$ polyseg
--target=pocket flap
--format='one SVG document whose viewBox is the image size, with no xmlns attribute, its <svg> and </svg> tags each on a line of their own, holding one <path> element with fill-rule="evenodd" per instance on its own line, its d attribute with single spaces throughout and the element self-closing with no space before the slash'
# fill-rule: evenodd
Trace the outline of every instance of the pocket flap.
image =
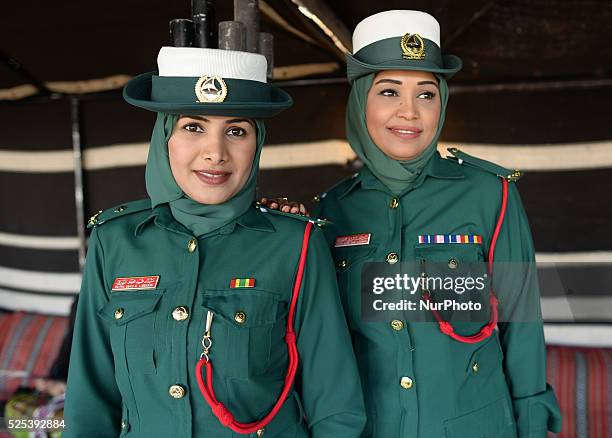
<svg viewBox="0 0 612 438">
<path fill-rule="evenodd" d="M 469 413 L 450 419 L 444 421 L 445 434 L 447 438 L 484 437 L 493 438 L 491 437 L 506 438 L 515 437 L 513 413 L 509 401 L 505 398 L 501 398 Z"/>
<path fill-rule="evenodd" d="M 482 345 L 473 352 L 466 368 L 466 373 L 471 374 L 476 374 L 483 373 L 488 374 L 490 371 L 499 367 L 503 359 L 503 353 L 499 342 L 497 333 L 495 331 L 483 345 Z"/>
<path fill-rule="evenodd" d="M 483 261 L 484 257 L 482 253 L 482 247 L 478 244 L 418 244 L 414 246 L 416 259 L 424 260 L 430 262 L 438 263 L 442 266 L 447 266 L 451 268 L 450 262 L 454 259 L 457 263 L 455 269 L 464 269 L 463 263 L 471 264 Z"/>
<path fill-rule="evenodd" d="M 332 252 L 337 271 L 342 271 L 359 262 L 365 260 L 372 255 L 373 255 L 376 250 L 376 246 L 372 245 L 367 245 L 365 246 L 355 246 L 332 248 Z"/>
<path fill-rule="evenodd" d="M 159 301 L 163 294 L 164 290 L 154 290 L 150 291 L 124 291 L 112 292 L 110 301 L 98 311 L 98 315 L 103 318 L 118 325 L 123 325 L 131 321 L 154 311 Z"/>
<path fill-rule="evenodd" d="M 250 328 L 272 324 L 287 313 L 287 306 L 285 302 L 280 301 L 278 295 L 273 293 L 260 290 L 250 289 L 247 291 L 236 292 L 231 289 L 221 291 L 205 291 L 203 299 L 203 306 L 215 314 L 215 318 L 219 317 L 228 323 L 239 328 Z"/>
</svg>

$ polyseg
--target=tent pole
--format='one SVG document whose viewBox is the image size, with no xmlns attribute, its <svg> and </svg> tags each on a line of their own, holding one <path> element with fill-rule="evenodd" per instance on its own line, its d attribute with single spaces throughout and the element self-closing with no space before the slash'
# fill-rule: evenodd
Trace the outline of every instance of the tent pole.
<svg viewBox="0 0 612 438">
<path fill-rule="evenodd" d="M 82 273 L 84 267 L 86 250 L 85 222 L 84 213 L 83 167 L 82 156 L 81 131 L 80 102 L 79 98 L 75 96 L 70 96 L 71 112 L 72 140 L 73 151 L 74 173 L 74 195 L 76 211 L 76 216 L 77 232 L 79 243 L 78 254 L 79 268 Z"/>
</svg>

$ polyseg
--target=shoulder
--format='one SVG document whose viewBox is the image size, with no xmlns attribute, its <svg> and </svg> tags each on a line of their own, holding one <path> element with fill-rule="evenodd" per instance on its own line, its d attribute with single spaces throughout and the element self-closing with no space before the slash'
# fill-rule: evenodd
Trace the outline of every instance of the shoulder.
<svg viewBox="0 0 612 438">
<path fill-rule="evenodd" d="M 312 222 L 316 227 L 325 225 L 327 221 L 320 219 L 289 213 L 282 212 L 277 210 L 269 209 L 258 204 L 256 206 L 261 215 L 262 214 L 270 221 L 277 231 L 282 233 L 291 232 L 296 232 L 299 230 L 302 234 L 307 222 Z"/>
<path fill-rule="evenodd" d="M 515 182 L 519 180 L 522 175 L 521 171 L 517 169 L 512 170 L 491 162 L 466 153 L 457 148 L 447 148 L 450 155 L 447 159 L 450 162 L 462 167 L 465 175 L 469 178 L 478 179 L 491 179 L 491 177 L 504 179 L 510 182 Z"/>
<path fill-rule="evenodd" d="M 313 199 L 316 202 L 321 202 L 329 198 L 337 198 L 343 194 L 353 186 L 356 184 L 359 173 L 357 172 L 341 180 L 329 188 L 325 191 L 318 195 Z"/>
<path fill-rule="evenodd" d="M 128 218 L 134 221 L 141 220 L 149 214 L 151 210 L 151 202 L 148 198 L 120 204 L 105 210 L 100 210 L 90 218 L 87 224 L 87 228 L 98 227 L 110 222 L 115 221 L 121 218 Z"/>
</svg>

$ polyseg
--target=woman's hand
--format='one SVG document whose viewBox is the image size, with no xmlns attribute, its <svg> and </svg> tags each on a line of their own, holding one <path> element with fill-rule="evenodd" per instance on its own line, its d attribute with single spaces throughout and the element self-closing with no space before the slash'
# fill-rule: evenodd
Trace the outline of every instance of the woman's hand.
<svg viewBox="0 0 612 438">
<path fill-rule="evenodd" d="M 310 217 L 310 215 L 306 208 L 303 204 L 298 202 L 290 201 L 286 198 L 270 198 L 262 197 L 260 200 L 260 204 L 265 206 L 270 209 L 274 210 L 278 210 L 283 212 L 288 213 Z"/>
</svg>

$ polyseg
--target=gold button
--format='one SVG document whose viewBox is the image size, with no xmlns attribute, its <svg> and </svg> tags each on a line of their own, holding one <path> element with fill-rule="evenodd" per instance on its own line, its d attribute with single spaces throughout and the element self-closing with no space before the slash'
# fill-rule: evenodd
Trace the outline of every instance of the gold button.
<svg viewBox="0 0 612 438">
<path fill-rule="evenodd" d="M 394 330 L 399 331 L 403 329 L 404 325 L 402 321 L 400 320 L 394 320 L 391 322 L 391 326 Z"/>
<path fill-rule="evenodd" d="M 341 260 L 336 264 L 341 268 L 345 268 L 348 264 L 346 260 Z"/>
<path fill-rule="evenodd" d="M 182 386 L 178 385 L 173 385 L 169 387 L 169 391 L 168 391 L 170 396 L 176 399 L 180 399 L 184 397 L 185 395 L 185 390 Z"/>
<path fill-rule="evenodd" d="M 178 306 L 180 307 L 177 307 L 173 310 L 172 315 L 173 319 L 177 321 L 183 321 L 187 319 L 189 315 L 187 308 L 183 306 Z"/>
<path fill-rule="evenodd" d="M 400 384 L 404 389 L 408 389 L 412 388 L 413 384 L 413 380 L 409 377 L 408 377 L 405 376 L 401 378 Z"/>
<path fill-rule="evenodd" d="M 114 209 L 114 212 L 119 213 L 123 212 L 128 207 L 121 205 L 123 206 L 120 206 Z"/>
<path fill-rule="evenodd" d="M 395 209 L 399 206 L 399 202 L 397 198 L 393 198 L 390 203 L 390 207 L 391 209 Z"/>
<path fill-rule="evenodd" d="M 392 264 L 394 264 L 398 262 L 399 258 L 397 254 L 397 253 L 392 252 L 388 254 L 386 258 L 387 263 Z"/>
<path fill-rule="evenodd" d="M 474 373 L 478 373 L 479 369 L 479 364 L 476 362 L 475 362 L 472 367 L 473 374 Z"/>
<path fill-rule="evenodd" d="M 246 319 L 246 315 L 243 311 L 239 311 L 235 313 L 234 320 L 237 322 L 235 323 L 241 324 L 245 323 Z"/>
<path fill-rule="evenodd" d="M 448 267 L 451 269 L 456 269 L 458 265 L 458 261 L 456 259 L 452 258 L 448 261 Z"/>
<path fill-rule="evenodd" d="M 321 197 L 318 195 L 317 195 L 313 197 L 312 201 L 315 202 L 319 202 L 321 201 Z M 262 435 L 263 437 L 263 433 L 262 431 Z M 261 430 L 263 430 L 262 428 Z"/>
<path fill-rule="evenodd" d="M 121 429 L 123 430 L 127 428 L 127 422 L 124 420 L 122 420 L 121 425 Z"/>
<path fill-rule="evenodd" d="M 114 313 L 114 316 L 116 320 L 117 320 L 121 319 L 124 315 L 124 309 L 122 308 L 117 308 Z"/>
<path fill-rule="evenodd" d="M 197 241 L 194 239 L 190 239 L 192 240 L 189 240 L 187 248 L 189 252 L 189 253 L 193 253 L 196 249 L 197 245 Z"/>
<path fill-rule="evenodd" d="M 264 428 L 260 429 L 259 428 L 256 432 L 256 436 L 259 438 L 263 437 L 264 435 Z"/>
</svg>

